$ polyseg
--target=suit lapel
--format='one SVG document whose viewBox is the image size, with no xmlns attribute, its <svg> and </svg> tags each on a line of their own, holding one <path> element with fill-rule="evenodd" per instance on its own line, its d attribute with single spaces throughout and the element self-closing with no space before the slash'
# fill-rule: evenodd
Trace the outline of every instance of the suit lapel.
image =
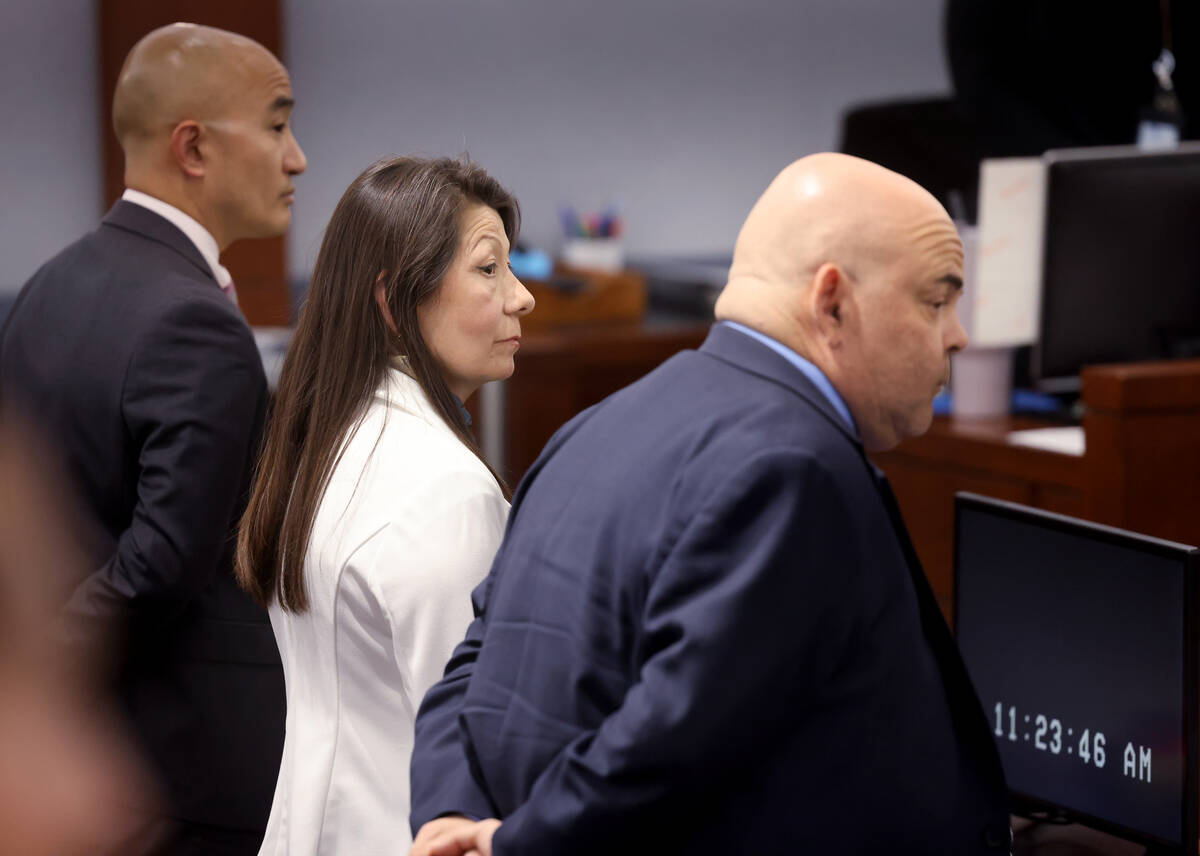
<svg viewBox="0 0 1200 856">
<path fill-rule="evenodd" d="M 939 647 L 944 647 L 946 643 L 954 644 L 945 621 L 942 615 L 909 536 L 893 491 L 883 472 L 868 461 L 865 462 L 871 471 L 877 488 L 902 551 L 917 593 L 922 622 L 932 642 L 937 642 Z"/>
<path fill-rule="evenodd" d="M 213 272 L 195 244 L 179 229 L 169 221 L 158 214 L 140 205 L 123 200 L 118 200 L 102 221 L 102 226 L 114 227 L 135 233 L 145 238 L 164 245 L 175 251 L 194 266 L 209 279 L 216 282 Z"/>
<path fill-rule="evenodd" d="M 998 777 L 1003 777 L 1002 765 L 988 726 L 985 715 L 956 643 L 940 610 L 906 529 L 899 507 L 889 483 L 881 470 L 866 460 L 904 556 L 917 597 L 922 626 L 940 670 L 951 707 L 956 713 L 955 718 L 983 764 L 990 766 Z"/>
<path fill-rule="evenodd" d="M 855 446 L 877 490 L 904 558 L 916 596 L 922 629 L 939 669 L 955 722 L 965 746 L 981 767 L 990 771 L 989 781 L 1003 782 L 1002 765 L 983 710 L 953 637 L 940 610 L 911 541 L 893 493 L 883 473 L 868 460 L 860 439 L 849 427 L 826 397 L 802 372 L 780 355 L 761 343 L 732 328 L 716 323 L 699 351 L 791 389 L 820 413 Z"/>
</svg>

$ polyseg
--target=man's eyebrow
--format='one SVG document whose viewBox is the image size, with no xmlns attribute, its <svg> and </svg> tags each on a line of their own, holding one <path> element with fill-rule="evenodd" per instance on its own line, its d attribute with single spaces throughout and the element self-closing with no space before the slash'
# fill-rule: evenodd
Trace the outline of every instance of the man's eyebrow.
<svg viewBox="0 0 1200 856">
<path fill-rule="evenodd" d="M 282 110 L 292 108 L 295 102 L 293 98 L 289 96 L 279 96 L 274 100 L 270 106 L 269 111 L 273 113 Z"/>
<path fill-rule="evenodd" d="M 960 291 L 962 290 L 964 285 L 963 280 L 961 277 L 955 274 L 945 274 L 937 280 L 938 283 L 950 285 L 954 289 Z"/>
</svg>

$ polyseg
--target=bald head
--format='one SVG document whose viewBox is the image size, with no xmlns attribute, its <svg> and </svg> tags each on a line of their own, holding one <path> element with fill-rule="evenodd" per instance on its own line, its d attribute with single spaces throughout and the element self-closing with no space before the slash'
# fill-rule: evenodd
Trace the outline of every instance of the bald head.
<svg viewBox="0 0 1200 856">
<path fill-rule="evenodd" d="M 816 365 L 844 398 L 868 447 L 885 448 L 928 427 L 933 396 L 949 376 L 949 354 L 967 343 L 953 309 L 962 286 L 962 248 L 954 226 L 941 204 L 915 182 L 873 163 L 841 154 L 821 153 L 793 162 L 774 179 L 750 212 L 737 240 L 729 281 L 716 304 L 717 319 L 737 321 L 773 337 Z"/>
<path fill-rule="evenodd" d="M 125 154 L 125 185 L 174 206 L 203 225 L 222 249 L 235 240 L 281 234 L 289 224 L 295 176 L 305 170 L 306 160 L 290 129 L 293 101 L 290 78 L 281 63 L 259 43 L 238 34 L 194 24 L 174 24 L 154 30 L 137 43 L 126 58 L 114 93 L 113 124 Z"/>
<path fill-rule="evenodd" d="M 892 261 L 932 226 L 949 225 L 949 218 L 934 197 L 910 179 L 868 161 L 837 153 L 820 153 L 803 158 L 786 167 L 767 188 L 749 214 L 737 240 L 727 293 L 722 295 L 720 311 L 745 312 L 743 304 L 777 302 L 777 290 L 803 288 L 823 263 L 838 263 L 850 276 L 861 276 Z"/>
<path fill-rule="evenodd" d="M 129 53 L 122 68 L 114 95 L 113 110 L 114 130 L 127 155 L 145 141 L 168 134 L 182 120 L 210 121 L 223 117 L 239 91 L 239 83 L 250 69 L 280 65 L 272 54 L 252 39 L 216 28 L 184 23 L 177 23 L 154 30 L 139 41 Z"/>
</svg>

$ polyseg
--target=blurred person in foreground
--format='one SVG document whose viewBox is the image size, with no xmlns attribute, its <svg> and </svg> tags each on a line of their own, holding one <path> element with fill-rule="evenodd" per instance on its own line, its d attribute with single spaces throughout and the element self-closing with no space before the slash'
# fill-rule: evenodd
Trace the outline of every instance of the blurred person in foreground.
<svg viewBox="0 0 1200 856">
<path fill-rule="evenodd" d="M 307 165 L 288 125 L 293 102 L 288 74 L 276 58 L 252 39 L 206 27 L 178 23 L 151 32 L 133 47 L 122 68 L 114 95 L 113 125 L 125 153 L 126 191 L 97 228 L 45 264 L 22 289 L 0 336 L 0 408 L 31 413 L 64 460 L 70 487 L 82 500 L 79 520 L 90 563 L 59 611 L 59 637 L 81 651 L 107 632 L 115 633 L 112 683 L 134 733 L 165 787 L 164 802 L 143 808 L 147 829 L 159 829 L 167 854 L 247 854 L 257 852 L 265 826 L 283 741 L 284 695 L 282 668 L 265 613 L 238 589 L 232 573 L 234 528 L 244 503 L 268 400 L 262 364 L 218 253 L 238 239 L 280 235 L 289 224 L 294 178 Z"/>
<path fill-rule="evenodd" d="M 934 395 L 948 379 L 950 355 L 967 344 L 954 310 L 962 285 L 962 247 L 947 212 L 920 186 L 877 165 L 843 155 L 817 154 L 787 166 L 754 205 L 738 238 L 728 283 L 715 306 L 718 322 L 699 351 L 684 353 L 572 420 L 554 436 L 517 491 L 504 543 L 486 581 L 475 592 L 477 618 L 419 711 L 412 771 L 414 854 L 749 853 L 1009 853 L 1008 794 L 990 728 L 919 564 L 886 481 L 865 456 L 929 428 Z"/>
<path fill-rule="evenodd" d="M 86 561 L 71 539 L 63 534 L 70 529 L 65 515 L 68 504 L 52 471 L 46 449 L 38 448 L 10 415 L 0 425 L 0 856 L 115 856 L 129 852 L 139 829 L 124 822 L 129 804 L 150 797 L 148 778 L 111 713 L 103 708 L 80 673 L 89 663 L 70 662 L 44 632 L 58 609 L 58 587 L 69 584 L 68 573 Z"/>
<path fill-rule="evenodd" d="M 520 340 L 520 318 L 533 308 L 533 298 L 509 269 L 509 251 L 518 233 L 518 202 L 480 167 L 469 162 L 399 158 L 378 161 L 357 178 L 342 197 L 327 228 L 302 314 L 285 360 L 264 455 L 240 532 L 237 566 L 239 581 L 269 609 L 287 677 L 287 726 L 282 765 L 262 854 L 406 854 L 408 846 L 409 766 L 416 709 L 472 618 L 470 592 L 485 576 L 501 539 L 508 511 L 509 490 L 483 458 L 462 404 L 484 383 L 510 377 Z"/>
</svg>

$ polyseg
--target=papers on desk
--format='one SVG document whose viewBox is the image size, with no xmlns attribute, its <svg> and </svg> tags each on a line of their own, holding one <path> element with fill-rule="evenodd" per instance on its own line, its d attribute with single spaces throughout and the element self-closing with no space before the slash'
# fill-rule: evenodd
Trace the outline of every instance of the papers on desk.
<svg viewBox="0 0 1200 856">
<path fill-rule="evenodd" d="M 1066 426 L 1024 430 L 1009 432 L 1007 439 L 1009 443 L 1068 455 L 1083 456 L 1085 452 L 1085 436 L 1082 426 Z"/>
</svg>

